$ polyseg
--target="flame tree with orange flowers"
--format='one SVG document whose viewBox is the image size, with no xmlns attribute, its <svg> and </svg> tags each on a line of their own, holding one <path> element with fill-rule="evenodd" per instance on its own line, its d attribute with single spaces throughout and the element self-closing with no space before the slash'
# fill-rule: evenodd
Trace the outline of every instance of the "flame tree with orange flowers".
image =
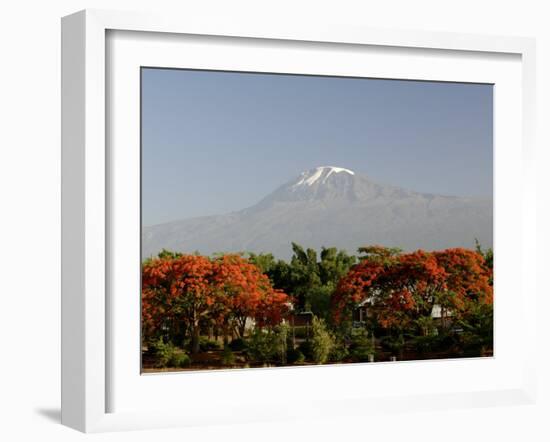
<svg viewBox="0 0 550 442">
<path fill-rule="evenodd" d="M 142 311 L 144 326 L 150 328 L 156 328 L 163 325 L 168 318 L 176 325 L 181 322 L 189 332 L 191 339 L 191 351 L 196 354 L 199 350 L 200 325 L 208 317 L 216 317 L 220 309 L 220 293 L 216 286 L 214 265 L 210 259 L 204 256 L 182 255 L 182 256 L 153 259 L 142 266 Z"/>
<path fill-rule="evenodd" d="M 240 338 L 244 337 L 247 320 L 253 318 L 258 326 L 275 325 L 279 324 L 288 310 L 289 297 L 281 291 L 273 289 L 269 279 L 258 267 L 239 255 L 229 254 L 216 258 L 213 262 L 215 273 L 214 279 L 217 287 L 222 293 L 220 300 L 223 307 L 221 318 L 224 324 L 237 334 Z"/>
<path fill-rule="evenodd" d="M 366 303 L 372 320 L 379 326 L 389 331 L 396 329 L 402 332 L 405 328 L 410 327 L 422 318 L 429 318 L 435 304 L 458 320 L 468 314 L 479 305 L 492 305 L 493 293 L 492 284 L 492 268 L 488 267 L 482 255 L 474 251 L 461 248 L 457 248 L 434 252 L 417 251 L 410 253 L 402 253 L 398 250 L 375 246 L 359 249 L 364 255 L 359 264 L 353 266 L 346 276 L 341 279 L 332 297 L 332 314 L 336 324 L 346 321 L 355 307 Z"/>
<path fill-rule="evenodd" d="M 194 355 L 199 352 L 199 348 L 201 327 L 211 323 L 221 324 L 226 328 L 234 329 L 241 337 L 244 333 L 247 319 L 258 319 L 260 324 L 275 325 L 281 321 L 288 308 L 289 297 L 280 291 L 274 290 L 266 276 L 261 273 L 257 267 L 238 255 L 229 255 L 213 258 L 197 255 L 183 255 L 166 253 L 145 262 L 142 267 L 142 324 L 144 336 L 158 336 L 165 329 L 181 329 L 191 337 L 191 351 Z"/>
</svg>

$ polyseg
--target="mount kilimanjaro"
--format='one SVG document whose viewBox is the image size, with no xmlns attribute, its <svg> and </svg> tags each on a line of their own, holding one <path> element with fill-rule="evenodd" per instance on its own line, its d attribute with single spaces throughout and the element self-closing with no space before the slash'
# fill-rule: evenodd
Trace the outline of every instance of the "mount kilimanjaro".
<svg viewBox="0 0 550 442">
<path fill-rule="evenodd" d="M 144 258 L 154 255 L 163 249 L 191 253 L 197 250 L 204 254 L 241 251 L 273 253 L 277 258 L 288 259 L 291 255 L 291 242 L 318 249 L 322 247 L 336 247 L 355 254 L 359 246 L 376 244 L 411 250 L 420 249 L 432 250 L 453 247 L 473 247 L 476 237 L 485 248 L 493 245 L 492 198 L 470 198 L 421 193 L 374 182 L 366 176 L 341 167 L 322 166 L 309 170 L 280 187 L 253 206 L 239 211 L 226 214 L 192 218 L 146 227 L 142 231 L 142 253 Z"/>
</svg>

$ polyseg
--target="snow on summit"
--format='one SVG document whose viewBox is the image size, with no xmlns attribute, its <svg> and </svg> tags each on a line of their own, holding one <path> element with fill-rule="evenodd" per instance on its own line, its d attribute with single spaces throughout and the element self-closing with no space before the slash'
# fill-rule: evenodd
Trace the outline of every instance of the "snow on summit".
<svg viewBox="0 0 550 442">
<path fill-rule="evenodd" d="M 354 172 L 348 169 L 339 167 L 329 166 L 321 166 L 302 173 L 299 180 L 294 186 L 305 185 L 311 186 L 318 181 L 322 184 L 333 174 L 337 174 L 343 172 L 352 175 L 356 174 Z"/>
</svg>

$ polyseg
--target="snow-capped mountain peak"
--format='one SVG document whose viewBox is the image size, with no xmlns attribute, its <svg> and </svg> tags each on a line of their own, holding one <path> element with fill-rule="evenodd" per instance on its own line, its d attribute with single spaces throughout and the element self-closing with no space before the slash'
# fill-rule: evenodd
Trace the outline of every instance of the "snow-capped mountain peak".
<svg viewBox="0 0 550 442">
<path fill-rule="evenodd" d="M 203 253 L 247 251 L 272 253 L 277 257 L 289 259 L 292 253 L 290 241 L 318 249 L 324 246 L 342 248 L 353 254 L 362 245 L 379 244 L 411 250 L 422 248 L 430 250 L 452 247 L 471 247 L 475 237 L 488 246 L 492 246 L 492 200 L 452 197 L 420 193 L 374 181 L 364 174 L 340 167 L 322 166 L 306 171 L 285 183 L 251 207 L 230 214 L 194 218 L 143 228 L 142 254 L 146 257 L 165 249 L 190 253 L 196 249 Z"/>
<path fill-rule="evenodd" d="M 293 186 L 297 186 L 304 185 L 311 186 L 317 182 L 322 184 L 326 182 L 329 177 L 334 174 L 343 173 L 351 175 L 356 175 L 353 171 L 345 168 L 332 166 L 321 166 L 314 169 L 308 171 L 302 172 L 298 180 Z"/>
<path fill-rule="evenodd" d="M 331 166 L 321 166 L 303 172 L 298 176 L 285 184 L 263 200 L 264 203 L 268 201 L 299 201 L 308 200 L 312 201 L 327 200 L 346 200 L 355 199 L 354 190 L 357 187 L 355 182 L 359 176 L 353 171 L 347 168 Z"/>
</svg>

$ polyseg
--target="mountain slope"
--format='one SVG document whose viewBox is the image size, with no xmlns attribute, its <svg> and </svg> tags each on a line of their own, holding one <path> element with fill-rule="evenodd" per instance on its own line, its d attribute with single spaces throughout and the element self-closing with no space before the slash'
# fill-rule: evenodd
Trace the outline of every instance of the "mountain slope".
<svg viewBox="0 0 550 442">
<path fill-rule="evenodd" d="M 377 184 L 367 177 L 343 168 L 326 166 L 309 170 L 279 188 L 252 207 L 230 214 L 194 218 L 143 228 L 142 251 L 144 258 L 164 249 L 191 252 L 198 250 L 203 253 L 239 251 L 270 252 L 281 259 L 291 256 L 290 241 L 297 242 L 307 247 L 337 246 L 354 254 L 360 245 L 377 244 L 400 247 L 406 250 L 422 248 L 430 250 L 451 247 L 473 247 L 474 238 L 478 238 L 485 247 L 492 246 L 492 199 L 466 198 L 418 193 L 396 187 Z"/>
</svg>

